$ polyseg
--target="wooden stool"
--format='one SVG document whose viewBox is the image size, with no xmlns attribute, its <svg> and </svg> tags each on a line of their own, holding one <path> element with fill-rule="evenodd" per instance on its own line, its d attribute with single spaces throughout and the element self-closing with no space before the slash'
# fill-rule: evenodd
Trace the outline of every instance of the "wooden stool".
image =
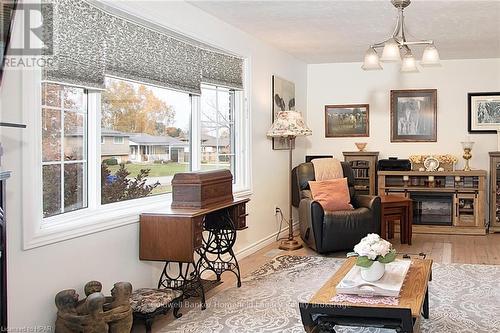
<svg viewBox="0 0 500 333">
<path fill-rule="evenodd" d="M 166 314 L 170 308 L 173 308 L 173 312 L 175 319 L 182 316 L 178 313 L 183 294 L 181 290 L 165 289 L 142 288 L 134 291 L 131 296 L 131 306 L 133 311 L 134 321 L 141 320 L 145 322 L 147 333 L 151 333 L 152 322 L 156 316 Z"/>
<path fill-rule="evenodd" d="M 394 237 L 394 220 L 400 220 L 400 238 L 401 244 L 406 244 L 411 245 L 413 212 L 412 209 L 412 200 L 405 197 L 393 195 L 381 195 L 381 237 L 386 239 L 387 235 L 389 239 Z"/>
</svg>

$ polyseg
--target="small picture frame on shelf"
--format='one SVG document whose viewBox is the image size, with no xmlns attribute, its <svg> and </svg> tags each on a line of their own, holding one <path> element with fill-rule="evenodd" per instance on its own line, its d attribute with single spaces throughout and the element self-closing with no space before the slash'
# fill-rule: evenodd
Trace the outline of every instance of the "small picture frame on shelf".
<svg viewBox="0 0 500 333">
<path fill-rule="evenodd" d="M 468 93 L 468 133 L 482 133 L 484 134 L 489 133 L 496 134 L 500 127 L 500 92 L 480 92 L 478 93 Z"/>
<path fill-rule="evenodd" d="M 437 142 L 437 89 L 421 89 L 419 90 L 391 90 L 391 142 Z"/>
<path fill-rule="evenodd" d="M 348 105 L 325 105 L 325 137 L 369 137 L 369 104 L 350 104 Z"/>
</svg>

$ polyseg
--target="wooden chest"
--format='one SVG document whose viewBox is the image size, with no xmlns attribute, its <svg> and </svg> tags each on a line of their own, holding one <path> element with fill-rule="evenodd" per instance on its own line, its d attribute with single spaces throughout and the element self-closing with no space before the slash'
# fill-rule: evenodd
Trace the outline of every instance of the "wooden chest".
<svg viewBox="0 0 500 333">
<path fill-rule="evenodd" d="M 173 199 L 172 204 L 172 208 L 205 208 L 211 205 L 229 202 L 233 201 L 232 184 L 232 173 L 228 170 L 215 170 L 213 171 L 182 173 L 175 174 L 172 181 L 172 193 Z"/>
</svg>

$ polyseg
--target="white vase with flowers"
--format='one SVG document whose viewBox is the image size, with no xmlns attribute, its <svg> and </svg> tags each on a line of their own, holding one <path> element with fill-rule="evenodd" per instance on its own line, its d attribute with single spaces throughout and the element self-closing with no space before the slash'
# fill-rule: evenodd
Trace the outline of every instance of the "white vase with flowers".
<svg viewBox="0 0 500 333">
<path fill-rule="evenodd" d="M 378 234 L 372 233 L 363 238 L 354 248 L 354 253 L 348 254 L 357 256 L 356 265 L 361 267 L 361 277 L 366 281 L 371 282 L 379 280 L 385 274 L 385 265 L 395 260 L 396 256 L 396 251 L 392 248 L 392 244 L 381 238 Z"/>
</svg>

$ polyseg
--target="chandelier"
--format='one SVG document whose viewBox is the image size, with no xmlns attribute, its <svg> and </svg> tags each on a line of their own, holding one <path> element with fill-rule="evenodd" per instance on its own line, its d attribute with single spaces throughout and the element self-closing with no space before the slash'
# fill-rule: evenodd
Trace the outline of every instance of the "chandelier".
<svg viewBox="0 0 500 333">
<path fill-rule="evenodd" d="M 417 62 L 409 46 L 415 46 L 426 45 L 420 64 L 422 66 L 440 66 L 440 61 L 439 54 L 432 40 L 421 40 L 411 41 L 407 40 L 407 33 L 405 32 L 404 9 L 410 5 L 411 0 L 392 0 L 391 3 L 398 9 L 398 16 L 396 26 L 391 37 L 382 42 L 371 45 L 365 53 L 364 62 L 362 66 L 362 70 L 379 70 L 383 69 L 380 62 L 401 62 L 401 72 L 419 72 L 417 66 Z M 376 50 L 383 47 L 382 55 L 380 58 Z"/>
</svg>

